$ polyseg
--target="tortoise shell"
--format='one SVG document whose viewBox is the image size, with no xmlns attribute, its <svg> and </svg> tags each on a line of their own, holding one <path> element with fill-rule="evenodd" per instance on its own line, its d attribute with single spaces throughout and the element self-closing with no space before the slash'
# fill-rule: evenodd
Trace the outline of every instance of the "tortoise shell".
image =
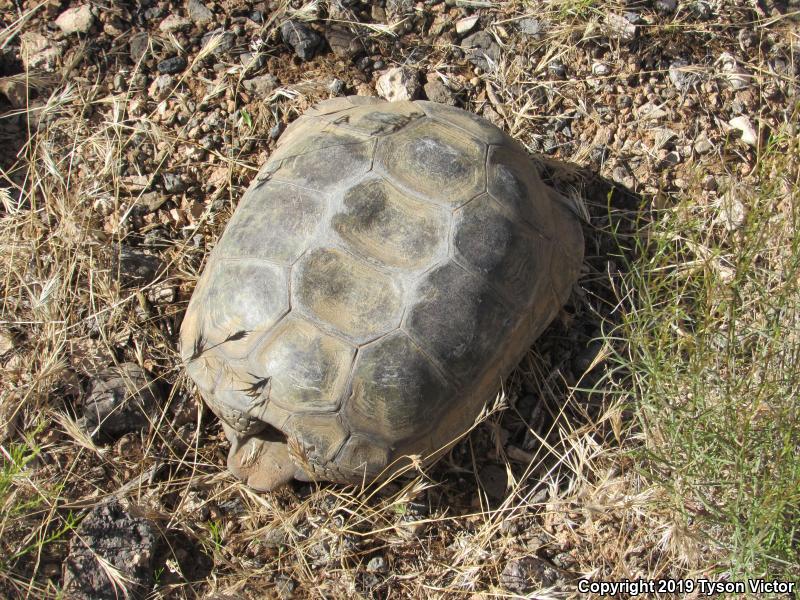
<svg viewBox="0 0 800 600">
<path fill-rule="evenodd" d="M 471 426 L 484 405 L 564 303 L 577 277 L 584 253 L 580 225 L 562 197 L 543 183 L 533 162 L 515 141 L 485 120 L 462 110 L 425 101 L 386 103 L 373 98 L 351 97 L 323 101 L 295 121 L 283 134 L 277 148 L 249 187 L 212 253 L 189 304 L 181 329 L 182 357 L 204 400 L 222 422 L 231 447 L 227 466 L 255 489 L 269 490 L 293 478 L 361 482 L 394 472 L 415 454 L 431 461 Z"/>
</svg>

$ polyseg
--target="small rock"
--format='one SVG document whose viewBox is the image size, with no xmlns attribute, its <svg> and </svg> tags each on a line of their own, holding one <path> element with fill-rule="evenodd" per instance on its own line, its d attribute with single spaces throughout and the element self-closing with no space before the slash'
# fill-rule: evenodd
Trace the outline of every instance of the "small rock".
<svg viewBox="0 0 800 600">
<path fill-rule="evenodd" d="M 91 28 L 95 21 L 95 17 L 89 4 L 85 4 L 78 7 L 68 9 L 59 15 L 55 22 L 62 32 L 68 35 L 76 33 L 87 33 Z"/>
<path fill-rule="evenodd" d="M 595 62 L 592 66 L 592 73 L 596 76 L 606 76 L 610 74 L 611 68 L 605 63 L 599 62 Z"/>
<path fill-rule="evenodd" d="M 158 76 L 154 81 L 157 91 L 162 92 L 166 91 L 172 87 L 174 82 L 174 78 L 170 75 L 166 74 L 163 74 Z"/>
<path fill-rule="evenodd" d="M 477 24 L 479 20 L 479 16 L 471 16 L 469 17 L 463 18 L 457 21 L 455 25 L 455 29 L 457 34 L 461 35 L 471 32 Z"/>
<path fill-rule="evenodd" d="M 346 26 L 334 24 L 326 29 L 325 37 L 329 45 L 336 56 L 344 58 L 350 58 L 359 52 L 360 46 L 355 35 Z"/>
<path fill-rule="evenodd" d="M 135 63 L 139 62 L 141 58 L 145 55 L 149 48 L 149 42 L 150 44 L 149 35 L 145 32 L 141 32 L 133 35 L 129 41 L 129 51 L 132 61 Z"/>
<path fill-rule="evenodd" d="M 162 399 L 161 391 L 141 367 L 133 363 L 123 363 L 118 366 L 108 368 L 100 372 L 94 381 L 91 393 L 83 402 L 83 415 L 86 428 L 92 437 L 107 440 L 116 439 L 129 432 L 147 429 L 152 419 L 157 415 Z"/>
<path fill-rule="evenodd" d="M 122 597 L 143 598 L 150 592 L 154 582 L 154 563 L 157 540 L 157 529 L 146 519 L 134 516 L 124 510 L 118 500 L 114 499 L 95 508 L 82 520 L 69 544 L 69 552 L 64 564 L 64 585 L 65 597 L 75 600 L 115 600 Z M 106 570 L 97 559 L 101 559 L 119 571 L 130 594 L 125 594 L 109 580 Z"/>
<path fill-rule="evenodd" d="M 543 27 L 541 22 L 534 18 L 525 18 L 518 21 L 518 26 L 521 33 L 527 36 L 536 37 L 541 37 L 543 33 Z"/>
<path fill-rule="evenodd" d="M 177 194 L 183 192 L 187 187 L 179 175 L 170 173 L 167 173 L 163 175 L 164 190 L 169 194 Z"/>
<path fill-rule="evenodd" d="M 637 26 L 624 16 L 613 13 L 611 13 L 606 16 L 605 21 L 607 28 L 609 34 L 614 36 L 625 42 L 633 41 L 637 36 Z"/>
<path fill-rule="evenodd" d="M 382 573 L 387 571 L 387 564 L 385 558 L 382 556 L 375 556 L 369 560 L 366 568 L 368 572 L 378 573 Z"/>
<path fill-rule="evenodd" d="M 425 94 L 428 100 L 446 105 L 455 106 L 456 102 L 454 93 L 439 79 L 435 79 L 425 84 L 424 87 Z"/>
<path fill-rule="evenodd" d="M 145 285 L 153 281 L 163 268 L 163 264 L 158 257 L 146 254 L 139 250 L 126 246 L 122 246 L 119 253 L 119 274 L 121 282 L 124 287 L 141 286 Z"/>
<path fill-rule="evenodd" d="M 474 65 L 487 72 L 494 71 L 500 59 L 501 51 L 499 46 L 488 32 L 484 31 L 479 31 L 463 39 L 460 46 L 469 61 Z"/>
<path fill-rule="evenodd" d="M 52 45 L 50 40 L 41 34 L 33 32 L 26 32 L 21 35 L 20 52 L 20 57 L 27 72 L 28 71 L 41 68 L 47 71 L 53 71 L 56 67 L 62 51 L 59 47 Z"/>
<path fill-rule="evenodd" d="M 758 144 L 758 135 L 748 116 L 739 116 L 729 120 L 729 125 L 735 129 L 741 132 L 741 140 L 746 144 L 755 148 Z"/>
<path fill-rule="evenodd" d="M 389 101 L 406 101 L 415 99 L 419 95 L 420 87 L 417 71 L 408 68 L 398 67 L 387 71 L 377 80 L 376 89 L 378 95 Z"/>
<path fill-rule="evenodd" d="M 731 190 L 722 196 L 716 221 L 720 223 L 729 231 L 733 231 L 739 228 L 744 224 L 747 213 L 745 206 L 738 198 L 738 194 Z"/>
<path fill-rule="evenodd" d="M 164 74 L 175 74 L 183 72 L 187 65 L 187 60 L 182 56 L 175 56 L 163 60 L 158 63 L 157 68 L 158 72 Z"/>
<path fill-rule="evenodd" d="M 24 79 L 19 79 L 10 77 L 0 78 L 0 94 L 5 95 L 9 102 L 13 107 L 20 108 L 25 107 L 28 101 L 28 87 Z"/>
<path fill-rule="evenodd" d="M 700 81 L 700 78 L 694 67 L 690 65 L 687 61 L 680 59 L 670 63 L 668 72 L 670 80 L 677 89 L 682 92 L 686 92 Z"/>
<path fill-rule="evenodd" d="M 187 12 L 190 19 L 197 24 L 205 24 L 214 21 L 214 16 L 213 12 L 198 0 L 189 0 L 187 4 Z"/>
<path fill-rule="evenodd" d="M 166 33 L 177 31 L 189 28 L 191 25 L 191 21 L 184 17 L 175 14 L 171 14 L 159 23 L 159 30 Z"/>
<path fill-rule="evenodd" d="M 148 292 L 148 300 L 152 303 L 158 305 L 171 304 L 175 301 L 176 295 L 175 287 L 170 286 L 163 286 L 165 287 L 158 286 Z"/>
<path fill-rule="evenodd" d="M 344 92 L 346 85 L 344 81 L 340 79 L 336 78 L 329 84 L 328 88 L 331 93 L 336 96 L 340 95 Z"/>
<path fill-rule="evenodd" d="M 523 558 L 508 560 L 500 576 L 500 582 L 507 590 L 514 593 L 525 594 L 537 587 L 552 587 L 558 582 L 558 571 L 547 563 L 535 557 L 523 557 Z"/>
<path fill-rule="evenodd" d="M 222 28 L 218 28 L 204 35 L 201 40 L 201 45 L 204 49 L 212 44 L 215 44 L 212 53 L 216 56 L 221 56 L 233 49 L 236 40 L 235 35 L 231 32 L 226 31 Z"/>
<path fill-rule="evenodd" d="M 662 14 L 671 14 L 675 12 L 678 4 L 677 0 L 655 0 L 655 7 L 656 11 Z"/>
<path fill-rule="evenodd" d="M 701 134 L 695 141 L 694 146 L 694 150 L 699 154 L 705 154 L 713 150 L 714 146 L 705 134 Z"/>
<path fill-rule="evenodd" d="M 710 19 L 715 15 L 710 3 L 705 0 L 698 0 L 690 4 L 689 9 L 697 19 L 704 20 Z"/>
<path fill-rule="evenodd" d="M 508 482 L 505 468 L 492 464 L 488 464 L 481 469 L 478 475 L 481 485 L 490 499 L 499 500 L 505 497 Z"/>
<path fill-rule="evenodd" d="M 262 97 L 266 97 L 267 96 L 278 87 L 278 80 L 273 74 L 266 74 L 241 82 L 244 89 L 251 94 Z"/>
<path fill-rule="evenodd" d="M 240 62 L 244 68 L 244 72 L 251 74 L 261 69 L 266 63 L 266 56 L 262 53 L 243 52 L 239 57 Z"/>
<path fill-rule="evenodd" d="M 740 67 L 735 59 L 731 54 L 724 51 L 717 60 L 717 64 L 720 65 L 720 69 L 723 76 L 732 89 L 737 90 L 741 90 L 749 86 L 751 79 L 751 75 L 744 69 Z"/>
<path fill-rule="evenodd" d="M 295 21 L 288 21 L 282 24 L 280 29 L 283 42 L 292 48 L 297 56 L 302 60 L 306 61 L 312 59 L 320 47 L 322 42 L 322 37 L 315 31 L 303 23 Z"/>
</svg>

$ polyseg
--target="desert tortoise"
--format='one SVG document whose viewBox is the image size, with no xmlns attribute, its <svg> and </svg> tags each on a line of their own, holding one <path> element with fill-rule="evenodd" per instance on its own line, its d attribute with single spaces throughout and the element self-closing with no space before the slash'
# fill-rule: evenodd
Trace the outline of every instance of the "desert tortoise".
<svg viewBox="0 0 800 600">
<path fill-rule="evenodd" d="M 255 489 L 269 490 L 294 478 L 363 483 L 396 470 L 409 454 L 431 459 L 468 428 L 507 375 L 565 302 L 583 259 L 583 239 L 579 223 L 561 196 L 544 184 L 522 147 L 498 128 L 463 110 L 424 101 L 385 103 L 373 98 L 352 97 L 327 100 L 309 110 L 288 128 L 244 196 L 209 259 L 190 302 L 181 329 L 182 358 L 206 402 L 221 421 L 231 445 L 228 468 Z"/>
</svg>

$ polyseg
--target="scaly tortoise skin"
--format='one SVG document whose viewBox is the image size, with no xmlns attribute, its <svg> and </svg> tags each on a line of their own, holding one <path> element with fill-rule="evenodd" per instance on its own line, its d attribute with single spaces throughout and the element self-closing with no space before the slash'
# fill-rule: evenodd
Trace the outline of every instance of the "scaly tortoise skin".
<svg viewBox="0 0 800 600">
<path fill-rule="evenodd" d="M 479 412 L 567 299 L 583 259 L 583 240 L 579 223 L 560 195 L 543 183 L 524 149 L 498 128 L 466 111 L 425 101 L 386 103 L 373 98 L 350 97 L 327 100 L 310 109 L 285 131 L 276 150 L 250 186 L 209 259 L 190 302 L 181 330 L 182 356 L 205 401 L 222 422 L 231 447 L 227 465 L 234 474 L 258 490 L 270 490 L 294 478 L 359 483 L 392 473 L 415 454 L 431 460 L 471 426 Z"/>
</svg>

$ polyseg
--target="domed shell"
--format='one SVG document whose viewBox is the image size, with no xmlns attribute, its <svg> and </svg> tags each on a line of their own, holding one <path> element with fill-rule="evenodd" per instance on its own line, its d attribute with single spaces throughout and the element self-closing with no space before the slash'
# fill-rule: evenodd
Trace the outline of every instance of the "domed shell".
<svg viewBox="0 0 800 600">
<path fill-rule="evenodd" d="M 276 149 L 245 194 L 199 280 L 182 325 L 181 348 L 187 371 L 212 409 L 219 417 L 231 442 L 230 469 L 258 489 L 269 489 L 293 477 L 360 483 L 396 470 L 409 454 L 432 458 L 469 428 L 487 400 L 560 308 L 577 278 L 584 253 L 580 224 L 557 193 L 543 184 L 532 161 L 516 142 L 485 120 L 462 110 L 423 101 L 387 103 L 371 98 L 349 97 L 321 102 L 287 128 Z"/>
</svg>

